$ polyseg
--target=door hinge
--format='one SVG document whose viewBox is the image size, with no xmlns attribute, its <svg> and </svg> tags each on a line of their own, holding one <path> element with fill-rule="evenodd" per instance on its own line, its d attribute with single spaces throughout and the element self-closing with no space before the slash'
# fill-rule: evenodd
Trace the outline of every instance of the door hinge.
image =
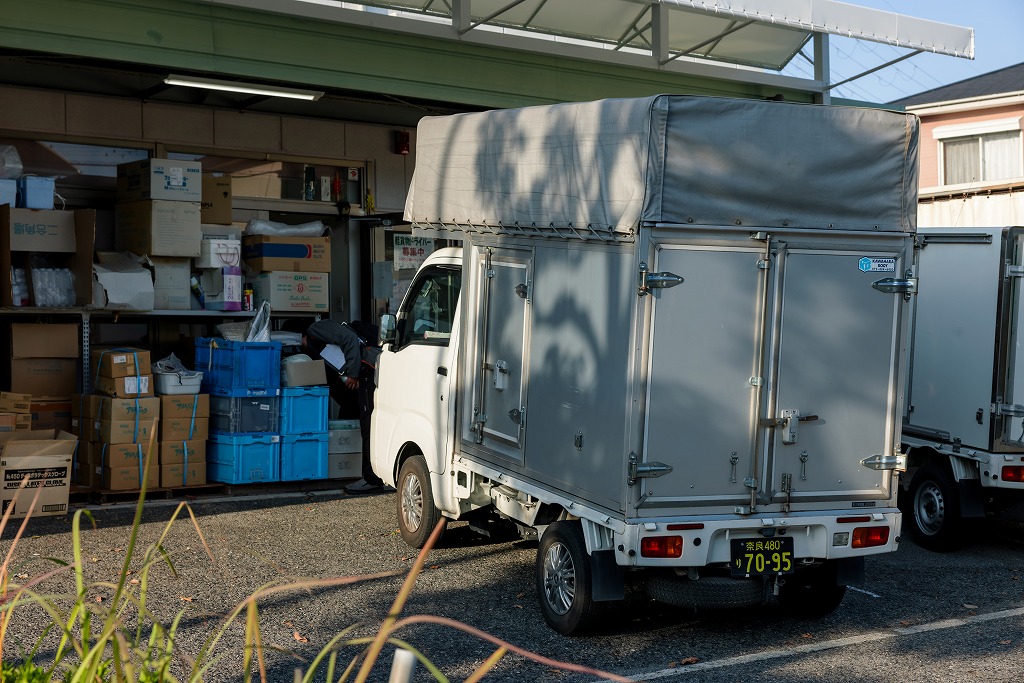
<svg viewBox="0 0 1024 683">
<path fill-rule="evenodd" d="M 650 293 L 651 289 L 662 289 L 674 287 L 684 282 L 684 277 L 668 272 L 662 272 L 652 273 L 648 271 L 647 263 L 642 261 L 639 268 L 640 282 L 638 289 L 638 296 L 644 296 Z"/>
<path fill-rule="evenodd" d="M 1017 404 L 1005 404 L 1001 403 L 999 404 L 994 404 L 992 412 L 999 415 L 1017 417 L 1024 417 L 1024 406 Z"/>
<path fill-rule="evenodd" d="M 894 294 L 899 293 L 908 297 L 912 294 L 917 292 L 918 284 L 918 278 L 907 277 L 902 279 L 894 278 L 883 278 L 872 283 L 872 287 L 881 292 L 885 293 Z"/>
<path fill-rule="evenodd" d="M 660 462 L 639 463 L 637 453 L 633 452 L 629 456 L 627 485 L 633 486 L 639 478 L 657 478 L 673 471 L 673 467 Z"/>
<path fill-rule="evenodd" d="M 1020 277 L 1024 277 L 1024 265 L 1007 264 L 1004 278 Z"/>
</svg>

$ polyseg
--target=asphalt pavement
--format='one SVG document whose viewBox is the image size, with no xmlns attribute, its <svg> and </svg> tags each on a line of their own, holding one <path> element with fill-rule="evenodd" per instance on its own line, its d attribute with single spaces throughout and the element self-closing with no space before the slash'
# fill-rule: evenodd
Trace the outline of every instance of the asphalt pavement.
<svg viewBox="0 0 1024 683">
<path fill-rule="evenodd" d="M 976 525 L 969 545 L 956 553 L 935 555 L 905 539 L 898 553 L 868 559 L 866 586 L 849 591 L 838 611 L 822 620 L 795 619 L 772 605 L 739 611 L 694 612 L 655 603 L 636 590 L 609 611 L 605 629 L 589 638 L 568 638 L 551 631 L 541 618 L 532 583 L 536 544 L 507 535 L 481 536 L 462 523 L 453 523 L 440 546 L 431 552 L 401 615 L 429 615 L 455 621 L 543 657 L 604 670 L 639 681 L 700 681 L 857 683 L 1019 680 L 1024 654 L 1024 531 L 994 522 Z M 175 672 L 182 673 L 214 634 L 223 634 L 203 661 L 212 662 L 203 681 L 241 681 L 244 638 L 239 622 L 225 626 L 225 617 L 261 588 L 290 585 L 257 601 L 270 681 L 292 681 L 296 667 L 304 670 L 336 634 L 345 633 L 344 639 L 372 635 L 390 609 L 417 554 L 403 543 L 395 525 L 395 492 L 366 496 L 347 495 L 339 490 L 279 491 L 268 489 L 246 495 L 210 496 L 187 501 L 196 521 L 185 511 L 167 528 L 179 500 L 147 501 L 134 556 L 138 558 L 167 531 L 162 544 L 174 566 L 173 573 L 163 562 L 152 565 L 147 582 L 147 606 L 165 626 L 181 613 L 174 650 L 182 656 Z M 134 509 L 130 504 L 88 506 L 97 528 L 86 523 L 81 535 L 89 604 L 108 607 L 114 591 L 102 582 L 116 581 L 127 551 Z M 493 642 L 445 622 L 406 625 L 397 635 L 421 651 L 450 681 L 464 680 L 497 649 Z M 31 519 L 10 566 L 14 583 L 31 581 L 58 566 L 50 558 L 71 560 L 71 516 Z M 483 680 L 490 681 L 591 681 L 599 679 L 510 651 Z M 4 642 L 4 660 L 16 658 L 20 648 L 32 646 L 45 619 L 30 607 L 17 609 Z M 74 590 L 70 572 L 64 569 L 38 585 L 67 604 Z M 388 648 L 370 680 L 387 681 L 393 649 Z M 346 664 L 362 651 L 362 645 L 341 645 L 338 660 Z M 17 527 L 9 525 L 0 540 L 6 554 Z M 417 681 L 435 680 L 421 664 L 413 677 Z M 39 658 L 52 654 L 53 638 L 45 639 Z M 138 581 L 142 567 L 136 558 L 130 575 Z"/>
</svg>

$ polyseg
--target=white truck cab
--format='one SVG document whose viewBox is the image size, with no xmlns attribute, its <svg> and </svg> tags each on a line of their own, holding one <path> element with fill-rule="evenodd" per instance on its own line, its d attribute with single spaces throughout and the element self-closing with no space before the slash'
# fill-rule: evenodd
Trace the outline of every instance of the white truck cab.
<svg viewBox="0 0 1024 683">
<path fill-rule="evenodd" d="M 552 628 L 568 635 L 592 629 L 606 603 L 623 597 L 626 582 L 641 582 L 653 598 L 685 607 L 748 607 L 774 600 L 807 614 L 826 614 L 839 606 L 847 586 L 863 581 L 865 557 L 898 548 L 901 516 L 896 504 L 903 391 L 916 193 L 916 117 L 891 112 L 712 98 L 658 96 L 423 119 L 418 130 L 417 165 L 405 214 L 418 232 L 462 241 L 462 247 L 441 249 L 424 261 L 396 315 L 384 315 L 371 448 L 375 472 L 396 488 L 399 529 L 409 545 L 422 548 L 438 521 L 500 515 L 539 540 L 535 579 L 542 614 Z M 741 133 L 753 121 L 762 133 L 755 142 Z M 815 142 L 840 136 L 841 150 Z"/>
</svg>

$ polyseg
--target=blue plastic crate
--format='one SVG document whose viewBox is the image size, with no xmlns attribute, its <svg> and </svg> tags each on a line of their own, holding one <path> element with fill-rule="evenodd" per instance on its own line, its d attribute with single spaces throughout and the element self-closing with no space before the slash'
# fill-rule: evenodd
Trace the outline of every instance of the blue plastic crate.
<svg viewBox="0 0 1024 683">
<path fill-rule="evenodd" d="M 328 472 L 328 436 L 325 432 L 320 434 L 288 435 L 281 435 L 281 460 L 280 481 L 314 480 L 326 479 Z"/>
<path fill-rule="evenodd" d="M 280 417 L 280 434 L 306 434 L 326 432 L 328 427 L 328 413 L 329 401 L 328 386 L 308 386 L 306 387 L 286 387 L 281 390 Z"/>
<path fill-rule="evenodd" d="M 277 396 L 280 390 L 281 342 L 239 342 L 218 338 L 202 338 L 195 339 L 195 369 L 204 373 L 201 386 L 202 392 L 225 396 Z"/>
<path fill-rule="evenodd" d="M 281 444 L 279 435 L 229 434 L 211 434 L 207 443 L 207 479 L 212 481 L 230 484 L 240 484 L 279 481 L 281 465 Z"/>
</svg>

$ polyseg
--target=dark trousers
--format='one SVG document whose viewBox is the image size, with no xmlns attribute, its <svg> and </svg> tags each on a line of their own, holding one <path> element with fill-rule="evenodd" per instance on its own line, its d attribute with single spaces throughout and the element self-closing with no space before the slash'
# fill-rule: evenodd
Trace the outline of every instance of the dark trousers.
<svg viewBox="0 0 1024 683">
<path fill-rule="evenodd" d="M 356 392 L 358 396 L 360 429 L 362 440 L 362 477 L 371 485 L 383 485 L 383 480 L 372 470 L 370 451 L 371 417 L 374 405 L 374 398 L 375 388 L 372 377 L 363 376 L 360 380 Z"/>
</svg>

